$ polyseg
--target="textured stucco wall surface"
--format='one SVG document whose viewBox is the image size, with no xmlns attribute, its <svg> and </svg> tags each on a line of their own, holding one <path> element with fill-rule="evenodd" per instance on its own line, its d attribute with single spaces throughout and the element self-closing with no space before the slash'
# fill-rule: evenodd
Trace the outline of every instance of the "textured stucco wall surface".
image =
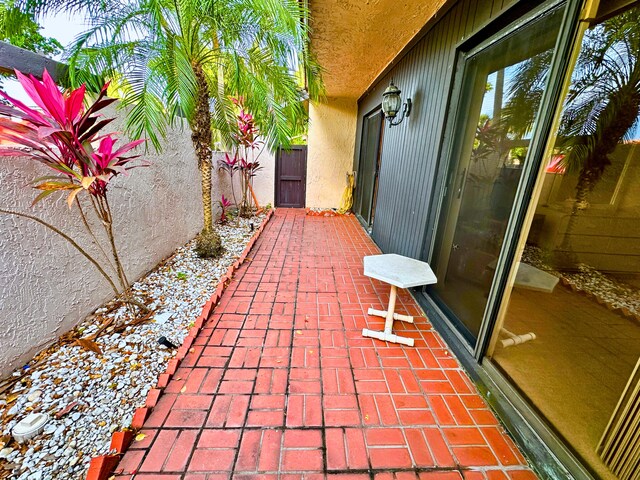
<svg viewBox="0 0 640 480">
<path fill-rule="evenodd" d="M 261 208 L 268 204 L 274 205 L 275 175 L 275 155 L 265 149 L 257 160 L 263 168 L 256 173 L 253 182 L 253 188 Z M 224 159 L 224 152 L 214 152 L 213 156 L 214 168 L 213 182 L 214 194 L 213 198 L 214 204 L 214 212 L 220 213 L 217 203 L 220 199 L 220 195 L 224 194 L 229 201 L 234 202 L 229 177 L 229 175 L 219 170 L 218 165 L 219 160 Z M 241 199 L 240 172 L 234 173 L 234 189 L 237 202 L 240 203 Z"/>
<path fill-rule="evenodd" d="M 274 205 L 275 183 L 275 154 L 270 152 L 265 149 L 265 150 L 260 156 L 258 160 L 263 167 L 263 169 L 259 170 L 253 180 L 253 187 L 261 208 L 267 204 Z"/>
<path fill-rule="evenodd" d="M 446 0 L 309 0 L 311 28 L 311 47 L 324 71 L 323 75 L 327 95 L 337 97 L 360 97 L 384 69 L 432 17 L 437 16 Z"/>
<path fill-rule="evenodd" d="M 356 99 L 328 98 L 326 102 L 320 103 L 312 103 L 310 107 L 310 122 L 308 138 L 307 181 L 306 206 L 311 207 L 331 208 L 339 206 L 346 183 L 346 173 L 352 171 L 354 154 L 357 117 L 357 103 Z"/>
<path fill-rule="evenodd" d="M 0 376 L 26 361 L 35 353 L 71 328 L 102 303 L 112 297 L 112 290 L 93 266 L 62 238 L 33 221 L 12 216 L 0 215 Z M 152 163 L 151 167 L 132 170 L 129 177 L 119 177 L 113 183 L 110 198 L 114 212 L 116 240 L 130 281 L 138 279 L 197 233 L 201 227 L 202 208 L 199 175 L 188 131 L 173 131 L 161 154 L 143 154 Z M 36 162 L 22 158 L 0 157 L 0 206 L 36 215 L 52 223 L 84 245 L 90 244 L 75 210 L 69 210 L 63 198 L 48 197 L 33 208 L 29 207 L 37 192 L 26 184 L 48 172 Z M 214 200 L 226 186 L 219 184 L 220 175 L 213 175 Z M 122 131 L 122 124 L 114 124 L 111 131 Z"/>
</svg>

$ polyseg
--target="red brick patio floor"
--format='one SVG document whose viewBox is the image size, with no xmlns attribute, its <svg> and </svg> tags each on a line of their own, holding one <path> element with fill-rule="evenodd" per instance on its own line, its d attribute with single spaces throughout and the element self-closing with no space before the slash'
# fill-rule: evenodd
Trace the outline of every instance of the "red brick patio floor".
<svg viewBox="0 0 640 480">
<path fill-rule="evenodd" d="M 413 299 L 403 290 L 399 296 L 397 312 L 416 315 L 415 325 L 395 323 L 403 335 L 415 338 L 415 347 L 405 347 L 361 337 L 362 327 L 381 329 L 385 320 L 365 314 L 369 306 L 384 307 L 388 299 L 388 286 L 363 275 L 363 256 L 380 252 L 353 217 L 309 217 L 304 211 L 279 209 L 268 224 L 246 262 L 236 274 L 210 318 L 146 422 L 143 441 L 134 442 L 119 465 L 117 479 L 199 480 L 230 479 L 328 479 L 530 480 L 535 478 L 523 457 Z"/>
</svg>

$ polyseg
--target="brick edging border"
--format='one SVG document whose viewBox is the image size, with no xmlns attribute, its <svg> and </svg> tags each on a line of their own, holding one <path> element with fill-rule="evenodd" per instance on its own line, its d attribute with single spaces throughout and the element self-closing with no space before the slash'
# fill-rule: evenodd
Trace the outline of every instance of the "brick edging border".
<svg viewBox="0 0 640 480">
<path fill-rule="evenodd" d="M 164 389 L 168 384 L 181 362 L 189 352 L 194 341 L 208 319 L 213 309 L 218 303 L 226 287 L 227 282 L 232 279 L 234 273 L 244 262 L 247 256 L 274 213 L 273 207 L 267 214 L 239 257 L 234 263 L 230 265 L 225 273 L 220 279 L 216 289 L 212 296 L 205 304 L 200 315 L 196 320 L 183 343 L 178 349 L 174 357 L 169 360 L 165 372 L 159 375 L 156 387 L 149 390 L 145 402 L 145 406 L 135 410 L 130 427 L 112 434 L 110 449 L 110 453 L 92 458 L 86 476 L 86 480 L 107 480 L 115 471 L 120 459 L 132 442 L 136 431 L 141 429 L 157 402 Z"/>
</svg>

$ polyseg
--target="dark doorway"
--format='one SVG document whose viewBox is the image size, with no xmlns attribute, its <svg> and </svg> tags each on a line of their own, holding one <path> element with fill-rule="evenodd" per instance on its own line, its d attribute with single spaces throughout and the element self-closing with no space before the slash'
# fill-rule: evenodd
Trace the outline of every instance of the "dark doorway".
<svg viewBox="0 0 640 480">
<path fill-rule="evenodd" d="M 384 116 L 381 109 L 378 109 L 364 117 L 361 142 L 359 165 L 357 173 L 356 200 L 355 200 L 354 211 L 360 221 L 370 229 L 373 224 L 378 183 L 378 177 L 380 166 L 380 159 L 383 125 Z"/>
<path fill-rule="evenodd" d="M 275 207 L 301 208 L 305 207 L 306 196 L 306 171 L 307 149 L 307 145 L 297 145 L 288 150 L 278 149 L 276 158 L 275 203 Z"/>
</svg>

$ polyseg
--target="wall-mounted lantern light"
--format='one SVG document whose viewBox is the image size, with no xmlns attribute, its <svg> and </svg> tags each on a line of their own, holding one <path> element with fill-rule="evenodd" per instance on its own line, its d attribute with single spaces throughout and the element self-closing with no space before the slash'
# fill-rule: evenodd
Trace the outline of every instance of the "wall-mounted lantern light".
<svg viewBox="0 0 640 480">
<path fill-rule="evenodd" d="M 391 82 L 383 94 L 382 109 L 386 119 L 389 121 L 389 126 L 399 125 L 404 119 L 410 115 L 412 104 L 411 99 L 408 97 L 406 103 L 402 104 L 401 91 Z M 397 121 L 396 119 L 397 115 L 402 107 L 402 115 Z"/>
</svg>

